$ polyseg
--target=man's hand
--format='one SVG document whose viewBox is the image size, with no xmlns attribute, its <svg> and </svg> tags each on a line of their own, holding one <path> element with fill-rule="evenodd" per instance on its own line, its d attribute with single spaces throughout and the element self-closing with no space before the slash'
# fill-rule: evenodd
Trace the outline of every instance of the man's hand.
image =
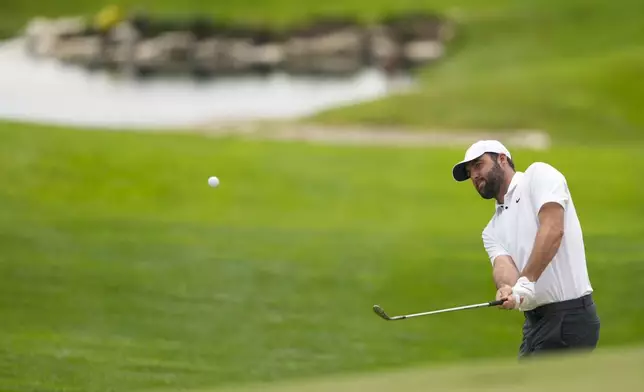
<svg viewBox="0 0 644 392">
<path fill-rule="evenodd" d="M 514 308 L 523 311 L 529 310 L 533 309 L 536 305 L 535 290 L 535 283 L 528 280 L 524 275 L 517 280 L 516 284 L 511 288 L 512 292 L 510 297 L 514 299 Z"/>
<path fill-rule="evenodd" d="M 502 285 L 497 291 L 496 296 L 496 300 L 506 300 L 503 304 L 498 306 L 499 308 L 510 309 L 515 309 L 515 299 L 512 293 L 512 287 L 508 285 Z"/>
</svg>

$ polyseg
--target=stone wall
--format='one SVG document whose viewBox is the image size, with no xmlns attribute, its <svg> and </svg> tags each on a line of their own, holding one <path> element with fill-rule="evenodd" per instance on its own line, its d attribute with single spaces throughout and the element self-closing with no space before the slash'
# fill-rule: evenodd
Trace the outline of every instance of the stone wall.
<svg viewBox="0 0 644 392">
<path fill-rule="evenodd" d="M 259 74 L 282 72 L 294 75 L 326 75 L 337 76 L 354 74 L 365 68 L 378 68 L 390 73 L 407 72 L 441 58 L 445 52 L 445 47 L 454 36 L 454 25 L 439 15 L 428 13 L 416 13 L 405 15 L 396 15 L 369 25 L 347 18 L 331 18 L 321 19 L 286 30 L 273 30 L 265 28 L 231 24 L 203 18 L 176 20 L 157 19 L 143 13 L 96 24 L 80 18 L 34 19 L 25 27 L 26 51 L 34 57 L 54 58 L 62 62 L 94 69 L 105 69 L 137 75 L 162 74 L 189 74 L 202 77 Z"/>
</svg>

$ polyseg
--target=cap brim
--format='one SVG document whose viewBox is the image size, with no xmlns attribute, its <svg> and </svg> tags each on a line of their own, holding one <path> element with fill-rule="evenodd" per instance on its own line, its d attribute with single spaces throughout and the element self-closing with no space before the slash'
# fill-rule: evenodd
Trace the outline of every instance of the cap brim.
<svg viewBox="0 0 644 392">
<path fill-rule="evenodd" d="M 469 161 L 464 161 L 460 162 L 453 167 L 453 177 L 456 181 L 461 182 L 467 180 L 469 177 L 468 172 L 467 174 L 466 165 L 471 161 L 467 160 Z"/>
</svg>

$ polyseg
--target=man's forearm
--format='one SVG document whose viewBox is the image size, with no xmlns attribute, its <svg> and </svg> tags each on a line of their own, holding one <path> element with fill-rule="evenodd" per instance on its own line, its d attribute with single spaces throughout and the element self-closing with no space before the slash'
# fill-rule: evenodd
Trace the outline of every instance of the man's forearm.
<svg viewBox="0 0 644 392">
<path fill-rule="evenodd" d="M 493 277 L 497 290 L 503 286 L 514 286 L 519 277 L 519 272 L 511 259 L 507 256 L 500 256 L 495 263 L 493 270 Z"/>
<path fill-rule="evenodd" d="M 532 251 L 527 264 L 521 273 L 521 276 L 525 276 L 530 282 L 536 282 L 542 274 L 556 254 L 563 238 L 563 228 L 558 225 L 546 224 L 540 227 L 537 233 Z"/>
</svg>

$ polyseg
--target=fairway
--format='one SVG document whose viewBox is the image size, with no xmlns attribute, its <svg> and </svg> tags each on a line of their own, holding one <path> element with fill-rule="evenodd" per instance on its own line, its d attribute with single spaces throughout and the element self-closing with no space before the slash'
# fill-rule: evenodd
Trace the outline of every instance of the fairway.
<svg viewBox="0 0 644 392">
<path fill-rule="evenodd" d="M 418 72 L 416 89 L 380 100 L 328 110 L 287 124 L 295 132 L 303 125 L 339 131 L 350 128 L 466 135 L 534 130 L 548 134 L 553 147 L 544 151 L 509 147 L 519 172 L 537 160 L 553 165 L 566 176 L 582 226 L 593 295 L 602 324 L 598 350 L 590 357 L 568 357 L 517 364 L 523 318 L 521 312 L 484 308 L 388 322 L 373 313 L 374 303 L 394 316 L 492 301 L 496 290 L 480 233 L 494 212 L 494 202 L 481 199 L 470 182 L 455 183 L 450 172 L 467 147 L 449 148 L 329 145 L 289 141 L 248 140 L 235 136 L 208 137 L 183 129 L 172 132 L 107 131 L 0 122 L 0 342 L 0 392 L 117 392 L 393 391 L 506 392 L 641 391 L 644 384 L 644 306 L 640 296 L 644 281 L 644 116 L 641 111 L 644 61 L 644 2 L 640 0 L 454 0 L 332 0 L 317 2 L 286 0 L 207 2 L 192 0 L 114 0 L 113 4 L 162 16 L 210 16 L 286 29 L 318 16 L 346 16 L 369 22 L 401 11 L 436 10 L 456 21 L 457 33 L 444 58 Z M 97 0 L 3 0 L 0 6 L 0 37 L 14 36 L 34 16 L 93 15 L 107 4 Z M 12 93 L 33 105 L 29 90 L 17 84 Z M 207 186 L 211 175 L 221 180 L 217 189 Z M 177 106 L 189 106 L 179 96 Z"/>
<path fill-rule="evenodd" d="M 158 388 L 191 389 L 358 372 L 429 363 L 453 363 L 466 359 L 515 358 L 520 338 L 521 314 L 493 309 L 481 309 L 390 323 L 376 317 L 371 308 L 376 302 L 392 313 L 407 313 L 492 300 L 494 293 L 490 267 L 479 234 L 494 208 L 476 195 L 470 184 L 456 184 L 451 178 L 451 165 L 463 155 L 460 150 L 335 147 L 273 142 L 250 142 L 185 135 L 90 132 L 4 123 L 0 129 L 0 173 L 6 184 L 0 191 L 0 315 L 0 384 L 8 390 L 104 391 Z M 603 325 L 601 348 L 643 343 L 644 318 L 637 290 L 644 285 L 644 208 L 642 183 L 634 180 L 644 168 L 640 145 L 617 148 L 556 148 L 549 152 L 513 151 L 519 171 L 536 159 L 554 164 L 567 175 L 585 232 L 590 272 Z M 216 190 L 207 186 L 207 177 L 217 175 L 222 182 Z"/>
</svg>

